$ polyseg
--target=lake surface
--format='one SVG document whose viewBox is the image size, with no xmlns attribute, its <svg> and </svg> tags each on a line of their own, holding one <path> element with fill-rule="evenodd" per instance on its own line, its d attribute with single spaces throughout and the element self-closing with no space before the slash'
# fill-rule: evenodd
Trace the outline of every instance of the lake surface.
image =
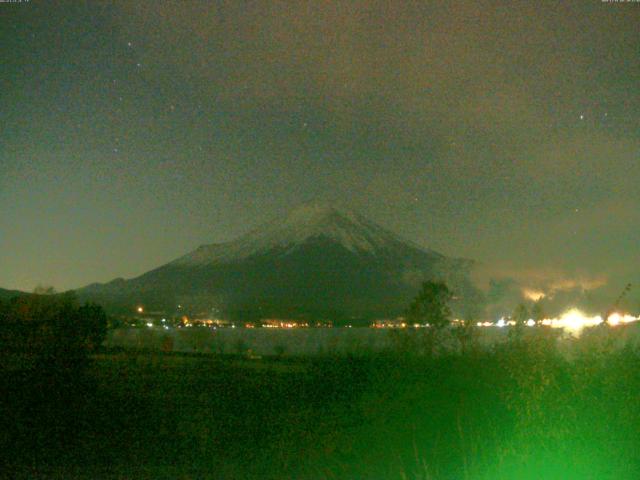
<svg viewBox="0 0 640 480">
<path fill-rule="evenodd" d="M 104 346 L 110 347 L 191 353 L 240 354 L 252 353 L 256 355 L 313 355 L 379 352 L 391 349 L 420 348 L 424 343 L 425 330 L 421 329 L 330 328 L 271 329 L 222 328 L 214 329 L 203 327 L 168 329 L 151 327 L 115 329 L 109 332 Z M 619 348 L 629 344 L 636 346 L 640 345 L 640 325 L 634 324 L 613 328 L 599 335 L 597 340 L 608 340 Z M 486 347 L 508 340 L 508 328 L 487 327 L 476 330 L 477 342 Z M 572 335 L 559 333 L 559 343 L 564 350 L 570 350 L 575 343 Z M 453 334 L 445 335 L 444 348 L 456 351 L 460 346 Z M 527 336 L 541 331 L 536 328 L 527 329 Z"/>
</svg>

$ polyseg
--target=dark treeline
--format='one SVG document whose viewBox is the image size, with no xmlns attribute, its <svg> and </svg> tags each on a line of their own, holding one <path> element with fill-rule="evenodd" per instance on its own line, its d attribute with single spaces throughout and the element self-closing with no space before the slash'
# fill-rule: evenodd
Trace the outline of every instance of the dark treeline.
<svg viewBox="0 0 640 480">
<path fill-rule="evenodd" d="M 75 444 L 79 427 L 77 412 L 95 392 L 96 386 L 88 372 L 91 364 L 90 355 L 100 347 L 106 333 L 106 315 L 100 306 L 89 304 L 79 305 L 73 294 L 24 294 L 0 303 L 0 446 L 0 453 L 6 463 L 26 453 L 25 465 L 37 466 L 44 456 L 60 455 Z"/>
<path fill-rule="evenodd" d="M 52 362 L 66 362 L 70 359 L 83 357 L 100 346 L 106 333 L 107 319 L 102 307 L 94 304 L 79 305 L 73 292 L 62 294 L 34 294 L 15 297 L 5 302 L 0 302 L 0 346 L 4 352 L 22 353 L 34 361 L 41 362 L 38 366 L 42 367 Z"/>
</svg>

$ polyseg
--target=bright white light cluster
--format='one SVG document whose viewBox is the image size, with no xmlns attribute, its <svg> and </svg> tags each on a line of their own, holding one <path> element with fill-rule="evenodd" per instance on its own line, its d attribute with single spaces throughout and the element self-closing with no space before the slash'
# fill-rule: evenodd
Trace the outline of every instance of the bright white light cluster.
<svg viewBox="0 0 640 480">
<path fill-rule="evenodd" d="M 602 323 L 604 321 L 600 315 L 590 317 L 586 315 L 578 309 L 571 309 L 565 313 L 559 318 L 549 319 L 545 319 L 540 322 L 544 325 L 550 326 L 554 328 L 562 328 L 572 332 L 580 332 L 583 328 L 596 326 Z"/>
<path fill-rule="evenodd" d="M 601 315 L 589 316 L 579 310 L 574 308 L 569 310 L 559 317 L 543 319 L 540 323 L 545 326 L 549 326 L 553 328 L 561 328 L 573 333 L 577 333 L 587 327 L 591 327 L 599 325 L 603 323 L 603 319 Z M 631 323 L 640 320 L 640 316 L 636 317 L 628 314 L 621 314 L 616 312 L 609 315 L 607 322 L 610 326 L 614 326 Z M 503 317 L 499 319 L 496 323 L 486 322 L 478 322 L 476 326 L 483 327 L 493 326 L 501 328 L 508 326 L 515 326 L 514 320 L 508 320 Z M 533 319 L 529 319 L 525 324 L 531 328 L 537 324 Z"/>
<path fill-rule="evenodd" d="M 559 318 L 555 319 L 546 319 L 542 321 L 542 325 L 548 325 L 555 328 L 563 328 L 572 332 L 578 332 L 587 327 L 591 327 L 599 325 L 603 323 L 603 319 L 600 315 L 594 316 L 588 316 L 577 309 L 571 309 Z M 640 317 L 636 317 L 628 314 L 612 313 L 607 317 L 607 323 L 612 326 L 630 323 L 638 321 Z"/>
</svg>

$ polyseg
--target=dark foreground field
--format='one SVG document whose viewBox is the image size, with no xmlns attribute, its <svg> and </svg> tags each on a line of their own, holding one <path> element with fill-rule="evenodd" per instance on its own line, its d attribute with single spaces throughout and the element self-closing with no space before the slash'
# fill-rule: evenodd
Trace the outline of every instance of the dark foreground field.
<svg viewBox="0 0 640 480">
<path fill-rule="evenodd" d="M 609 348 L 612 332 L 602 330 L 584 336 L 571 359 L 557 353 L 552 336 L 543 334 L 490 349 L 467 347 L 465 352 L 432 357 L 412 355 L 407 345 L 393 352 L 365 356 L 257 359 L 125 352 L 94 355 L 86 365 L 47 366 L 46 361 L 25 369 L 6 364 L 2 374 L 1 453 L 5 478 L 273 479 L 640 479 L 640 356 L 637 350 Z"/>
</svg>

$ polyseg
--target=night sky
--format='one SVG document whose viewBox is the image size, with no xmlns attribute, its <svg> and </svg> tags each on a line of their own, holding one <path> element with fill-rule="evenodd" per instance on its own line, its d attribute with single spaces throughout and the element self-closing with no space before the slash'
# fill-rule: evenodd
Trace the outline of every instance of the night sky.
<svg viewBox="0 0 640 480">
<path fill-rule="evenodd" d="M 640 3 L 604 3 L 599 0 L 536 2 L 265 1 L 77 2 L 33 0 L 21 3 L 0 3 L 0 83 L 0 287 L 31 290 L 39 283 L 65 290 L 94 282 L 138 275 L 204 244 L 231 239 L 301 203 L 316 200 L 354 209 L 410 240 L 450 255 L 480 260 L 484 277 L 511 277 L 530 288 L 606 287 L 613 292 L 640 278 Z"/>
</svg>

